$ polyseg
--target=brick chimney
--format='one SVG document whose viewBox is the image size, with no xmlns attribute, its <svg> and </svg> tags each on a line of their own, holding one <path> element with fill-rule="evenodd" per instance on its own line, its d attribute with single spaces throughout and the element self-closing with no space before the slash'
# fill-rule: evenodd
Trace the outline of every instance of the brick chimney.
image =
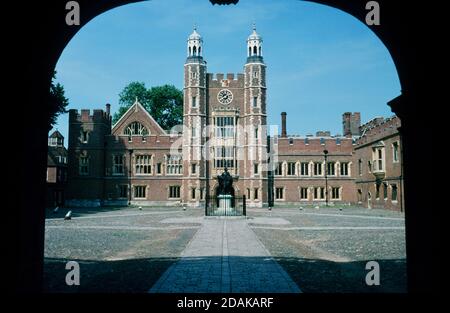
<svg viewBox="0 0 450 313">
<path fill-rule="evenodd" d="M 109 118 L 110 114 L 110 110 L 111 106 L 108 102 L 106 105 L 106 114 Z"/>
<path fill-rule="evenodd" d="M 351 117 L 350 128 L 352 135 L 360 135 L 360 131 L 361 121 L 360 112 L 354 112 Z"/>
<path fill-rule="evenodd" d="M 351 137 L 351 112 L 345 112 L 343 115 L 343 135 L 346 137 Z"/>
<path fill-rule="evenodd" d="M 282 112 L 281 115 L 282 128 L 281 133 L 281 137 L 287 137 L 286 126 L 286 117 L 287 113 L 286 112 Z"/>
</svg>

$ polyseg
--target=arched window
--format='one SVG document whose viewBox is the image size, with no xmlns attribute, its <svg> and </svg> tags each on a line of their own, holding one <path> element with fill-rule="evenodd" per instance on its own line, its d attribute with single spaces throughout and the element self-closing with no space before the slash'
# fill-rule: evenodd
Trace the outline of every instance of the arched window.
<svg viewBox="0 0 450 313">
<path fill-rule="evenodd" d="M 195 56 L 197 54 L 197 50 L 195 45 L 193 48 L 193 55 Z"/>
<path fill-rule="evenodd" d="M 145 126 L 138 122 L 133 122 L 127 126 L 124 131 L 124 134 L 130 136 L 138 136 L 138 135 L 142 136 L 149 135 L 149 132 Z"/>
<path fill-rule="evenodd" d="M 257 48 L 255 45 L 253 48 L 253 54 L 256 55 L 257 55 Z"/>
<path fill-rule="evenodd" d="M 191 47 L 188 48 L 189 54 L 190 57 L 191 55 Z"/>
<path fill-rule="evenodd" d="M 259 56 L 263 55 L 261 53 L 261 47 L 259 47 Z"/>
<path fill-rule="evenodd" d="M 201 54 L 201 47 L 199 47 L 198 52 L 199 57 Z"/>
<path fill-rule="evenodd" d="M 248 55 L 251 56 L 251 47 L 249 47 Z"/>
</svg>

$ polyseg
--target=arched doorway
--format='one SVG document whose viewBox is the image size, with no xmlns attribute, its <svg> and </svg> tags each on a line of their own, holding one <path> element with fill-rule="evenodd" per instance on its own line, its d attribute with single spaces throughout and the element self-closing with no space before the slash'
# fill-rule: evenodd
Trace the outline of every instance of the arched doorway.
<svg viewBox="0 0 450 313">
<path fill-rule="evenodd" d="M 29 52 L 30 40 L 33 44 L 33 57 L 29 76 L 20 78 L 32 81 L 29 98 L 23 101 L 26 105 L 27 115 L 33 118 L 24 125 L 22 141 L 30 144 L 23 148 L 22 155 L 28 155 L 30 148 L 35 152 L 35 157 L 29 159 L 21 169 L 26 178 L 21 187 L 27 195 L 19 198 L 19 208 L 13 212 L 16 224 L 14 237 L 19 239 L 12 254 L 18 257 L 11 264 L 15 274 L 15 290 L 20 291 L 37 291 L 41 290 L 45 200 L 41 199 L 45 191 L 45 178 L 48 113 L 45 109 L 48 98 L 48 92 L 54 67 L 63 49 L 78 30 L 96 16 L 112 8 L 138 1 L 120 0 L 97 2 L 84 0 L 79 2 L 83 12 L 82 25 L 69 27 L 64 23 L 65 9 L 61 3 L 52 3 L 45 6 L 39 3 L 32 3 L 23 18 L 36 27 L 31 28 L 25 36 L 20 36 L 28 47 L 17 54 L 23 60 L 30 59 L 24 55 Z M 414 177 L 408 176 L 418 162 L 432 163 L 432 151 L 424 156 L 422 148 L 417 142 L 427 142 L 429 134 L 415 126 L 423 123 L 423 114 L 418 108 L 422 97 L 421 72 L 412 70 L 417 68 L 418 61 L 415 48 L 420 45 L 413 36 L 413 32 L 418 30 L 416 19 L 411 17 L 418 13 L 416 6 L 396 7 L 393 1 L 378 1 L 383 11 L 381 26 L 370 27 L 388 48 L 396 65 L 402 87 L 402 95 L 389 103 L 392 109 L 402 120 L 402 134 L 404 157 L 405 199 L 407 226 L 408 278 L 410 291 L 421 291 L 432 290 L 433 275 L 428 271 L 434 261 L 426 247 L 415 246 L 418 241 L 433 241 L 432 232 L 421 232 L 420 227 L 433 224 L 432 213 L 421 214 L 429 201 L 422 195 L 431 194 L 423 188 L 430 188 L 421 182 L 431 180 L 431 173 L 424 171 L 414 172 Z M 349 1 L 314 1 L 315 2 L 331 6 L 351 14 L 363 23 L 367 14 L 364 1 L 353 0 Z M 16 12 L 24 12 L 19 7 Z M 30 85 L 28 81 L 23 85 Z"/>
</svg>

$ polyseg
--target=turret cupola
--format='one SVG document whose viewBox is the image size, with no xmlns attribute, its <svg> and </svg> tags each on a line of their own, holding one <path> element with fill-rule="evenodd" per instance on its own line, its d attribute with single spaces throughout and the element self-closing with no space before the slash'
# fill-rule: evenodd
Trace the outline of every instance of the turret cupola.
<svg viewBox="0 0 450 313">
<path fill-rule="evenodd" d="M 194 30 L 188 38 L 187 43 L 187 54 L 188 60 L 192 61 L 196 60 L 198 61 L 202 61 L 202 49 L 203 41 L 201 36 L 197 31 L 196 27 L 194 25 Z"/>
<path fill-rule="evenodd" d="M 254 23 L 253 26 L 253 30 L 247 40 L 247 63 L 259 62 L 263 63 L 262 50 L 262 43 L 263 41 L 261 36 L 256 32 L 256 27 Z"/>
</svg>

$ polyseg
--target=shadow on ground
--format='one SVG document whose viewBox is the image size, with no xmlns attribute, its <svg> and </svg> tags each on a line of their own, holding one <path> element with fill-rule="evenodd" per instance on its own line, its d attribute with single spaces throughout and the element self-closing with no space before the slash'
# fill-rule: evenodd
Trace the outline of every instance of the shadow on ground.
<svg viewBox="0 0 450 313">
<path fill-rule="evenodd" d="M 152 258 L 109 261 L 70 260 L 66 259 L 44 258 L 44 292 L 53 293 L 146 293 L 160 277 L 179 258 Z M 406 292 L 406 263 L 404 259 L 390 260 L 379 260 L 381 277 L 380 286 L 366 286 L 365 277 L 368 272 L 365 268 L 367 261 L 349 262 L 334 262 L 322 260 L 313 260 L 294 258 L 274 258 L 278 262 L 297 284 L 304 293 L 399 293 Z M 66 274 L 70 271 L 65 269 L 67 261 L 77 261 L 80 265 L 80 286 L 67 286 L 65 282 Z M 252 257 L 236 257 L 230 256 L 230 263 L 237 262 L 249 262 L 260 263 L 262 258 Z M 208 262 L 220 262 L 219 257 L 206 257 Z M 191 261 L 205 262 L 205 258 L 196 258 Z"/>
<path fill-rule="evenodd" d="M 177 258 L 153 258 L 135 259 L 112 261 L 95 261 L 85 260 L 44 258 L 44 292 L 82 293 L 146 293 L 150 288 L 169 267 L 179 259 Z M 68 286 L 65 282 L 65 277 L 70 270 L 65 269 L 66 263 L 70 261 L 77 261 L 80 266 L 80 286 Z"/>
<path fill-rule="evenodd" d="M 277 261 L 305 293 L 403 293 L 407 291 L 406 267 L 406 259 L 380 260 L 376 260 L 380 266 L 380 286 L 370 286 L 366 285 L 365 280 L 366 276 L 369 271 L 365 269 L 366 263 L 373 260 L 349 262 L 335 262 L 323 260 L 304 259 L 294 258 L 273 258 Z"/>
</svg>

